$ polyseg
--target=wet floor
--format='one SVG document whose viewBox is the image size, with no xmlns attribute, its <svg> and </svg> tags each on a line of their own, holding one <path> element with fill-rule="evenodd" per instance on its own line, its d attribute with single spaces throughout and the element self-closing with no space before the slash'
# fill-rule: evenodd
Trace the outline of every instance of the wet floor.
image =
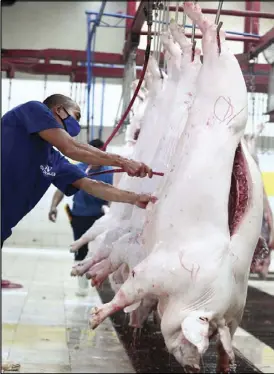
<svg viewBox="0 0 274 374">
<path fill-rule="evenodd" d="M 51 250 L 4 248 L 2 258 L 3 278 L 25 285 L 21 290 L 2 290 L 2 359 L 21 364 L 21 373 L 125 373 L 167 373 L 184 372 L 173 357 L 168 354 L 158 327 L 151 321 L 142 332 L 140 336 L 127 326 L 123 312 L 117 313 L 92 332 L 88 327 L 87 321 L 90 308 L 102 304 L 96 289 L 90 289 L 89 296 L 83 298 L 75 296 L 77 281 L 69 276 L 73 257 L 65 250 Z M 262 372 L 267 373 L 274 373 L 273 328 L 274 324 L 273 301 L 274 281 L 258 282 L 254 280 L 248 294 L 247 306 L 242 325 L 242 329 L 238 329 L 234 340 L 237 350 L 237 372 L 246 373 Z M 205 373 L 214 372 L 217 360 L 212 346 L 204 358 Z M 107 282 L 99 292 L 103 302 L 108 301 L 114 296 Z M 258 288 L 267 289 L 267 293 L 261 292 Z"/>
</svg>

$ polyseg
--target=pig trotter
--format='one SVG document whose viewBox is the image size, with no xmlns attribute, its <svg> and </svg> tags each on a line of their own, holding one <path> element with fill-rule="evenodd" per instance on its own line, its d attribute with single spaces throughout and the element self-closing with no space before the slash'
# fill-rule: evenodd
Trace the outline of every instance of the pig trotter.
<svg viewBox="0 0 274 374">
<path fill-rule="evenodd" d="M 200 372 L 200 368 L 199 365 L 193 364 L 195 365 L 185 365 L 183 368 L 185 373 L 198 373 Z"/>
<path fill-rule="evenodd" d="M 70 253 L 74 253 L 78 251 L 80 247 L 81 248 L 84 244 L 86 244 L 83 240 L 82 238 L 79 239 L 73 242 L 70 246 Z"/>
<path fill-rule="evenodd" d="M 19 371 L 21 366 L 21 365 L 17 363 L 2 363 L 1 367 L 1 371 L 2 373 L 12 371 L 10 372 Z"/>
<path fill-rule="evenodd" d="M 88 258 L 73 266 L 72 270 L 71 271 L 71 276 L 81 276 L 85 274 L 93 265 L 94 263 L 93 258 Z"/>
<path fill-rule="evenodd" d="M 88 279 L 92 279 L 92 284 L 93 286 L 101 284 L 108 276 L 108 275 L 112 273 L 111 264 L 111 263 L 109 259 L 106 259 L 98 263 L 91 267 L 91 269 L 87 272 L 86 276 Z"/>
</svg>

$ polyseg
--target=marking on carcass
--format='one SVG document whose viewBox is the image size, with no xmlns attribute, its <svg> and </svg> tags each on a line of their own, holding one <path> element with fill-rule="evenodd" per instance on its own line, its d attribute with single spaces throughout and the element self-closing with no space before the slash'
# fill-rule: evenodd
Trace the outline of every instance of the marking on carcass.
<svg viewBox="0 0 274 374">
<path fill-rule="evenodd" d="M 181 253 L 179 253 L 179 258 L 181 265 L 184 269 L 190 273 L 192 281 L 196 281 L 197 275 L 200 269 L 200 265 L 196 264 L 195 263 L 191 265 L 192 267 L 193 268 L 189 269 L 184 265 L 182 260 L 183 258 L 183 254 Z"/>
<path fill-rule="evenodd" d="M 231 121 L 236 117 L 244 110 L 245 110 L 246 106 L 243 108 L 231 118 L 227 124 L 227 127 Z"/>
<path fill-rule="evenodd" d="M 214 105 L 214 114 L 217 119 L 221 122 L 223 122 L 229 118 L 233 115 L 233 111 L 234 109 L 232 104 L 231 103 L 231 99 L 230 97 L 226 98 L 223 96 L 219 96 Z M 220 100 L 224 100 L 228 105 L 228 107 L 226 113 L 224 114 L 224 118 L 222 119 L 218 117 L 216 112 L 217 110 L 217 106 L 220 101 Z"/>
</svg>

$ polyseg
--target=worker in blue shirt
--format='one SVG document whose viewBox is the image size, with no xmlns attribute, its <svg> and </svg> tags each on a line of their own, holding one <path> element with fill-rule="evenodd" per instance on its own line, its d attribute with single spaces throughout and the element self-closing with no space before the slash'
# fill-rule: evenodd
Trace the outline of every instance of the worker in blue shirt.
<svg viewBox="0 0 274 374">
<path fill-rule="evenodd" d="M 152 170 L 144 164 L 102 151 L 87 144 L 83 144 L 74 139 L 80 132 L 79 122 L 81 115 L 79 106 L 71 99 L 63 95 L 56 94 L 47 98 L 43 103 L 36 101 L 31 101 L 16 107 L 9 111 L 2 117 L 1 126 L 1 214 L 1 249 L 4 241 L 11 235 L 12 230 L 23 217 L 34 208 L 48 189 L 51 183 L 68 196 L 75 194 L 79 190 L 83 190 L 90 194 L 108 201 L 125 202 L 145 208 L 149 201 L 155 202 L 155 198 L 149 195 L 139 195 L 131 192 L 120 190 L 108 184 L 92 180 L 78 167 L 70 163 L 61 153 L 71 159 L 89 164 L 121 167 L 131 176 L 152 177 Z M 8 288 L 13 287 L 10 281 L 1 281 L 1 286 Z"/>
<path fill-rule="evenodd" d="M 104 214 L 103 206 L 108 204 L 107 201 L 97 198 L 89 194 L 82 190 L 80 190 L 73 196 L 73 206 L 70 215 L 71 224 L 73 231 L 74 240 L 78 239 L 93 225 L 95 221 L 101 218 Z M 56 223 L 57 213 L 57 208 L 64 197 L 64 193 L 57 189 L 53 196 L 53 197 L 49 213 L 49 220 Z M 84 275 L 83 277 L 78 277 L 78 289 L 75 293 L 79 296 L 87 296 L 88 280 Z M 103 182 L 112 185 L 113 183 L 113 174 L 110 173 L 105 174 L 90 176 L 91 179 Z M 80 248 L 74 255 L 75 262 L 79 262 L 85 259 L 88 252 L 88 245 L 86 244 Z M 92 165 L 90 171 L 90 173 L 103 171 L 109 169 L 109 167 Z M 94 139 L 89 144 L 94 147 L 101 149 L 104 144 L 100 139 Z M 80 170 L 85 171 L 89 166 L 85 163 L 76 164 Z"/>
</svg>

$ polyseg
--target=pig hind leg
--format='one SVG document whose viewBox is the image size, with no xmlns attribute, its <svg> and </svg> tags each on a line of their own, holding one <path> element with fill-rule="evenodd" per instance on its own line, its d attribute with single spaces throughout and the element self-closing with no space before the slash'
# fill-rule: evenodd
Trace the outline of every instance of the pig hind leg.
<svg viewBox="0 0 274 374">
<path fill-rule="evenodd" d="M 122 286 L 112 300 L 112 301 L 103 305 L 99 308 L 93 308 L 91 311 L 89 322 L 91 328 L 94 329 L 108 317 L 112 314 L 122 309 L 132 305 L 142 300 L 145 296 L 149 294 L 153 294 L 153 287 L 151 277 L 151 270 L 150 261 L 154 259 L 149 257 L 144 261 L 135 268 L 137 269 L 132 271 L 128 278 Z"/>
<path fill-rule="evenodd" d="M 101 284 L 107 277 L 110 274 L 117 270 L 122 264 L 127 262 L 127 252 L 130 245 L 131 233 L 124 235 L 121 239 L 114 243 L 111 251 L 108 257 L 107 257 L 100 262 L 95 264 L 87 273 L 87 277 L 92 279 L 92 286 L 98 285 L 97 286 Z"/>
<path fill-rule="evenodd" d="M 204 15 L 203 15 L 200 7 L 197 3 L 189 2 L 184 2 L 184 10 L 187 15 L 191 20 L 197 24 L 201 31 L 203 35 L 202 46 L 203 44 L 203 50 L 204 56 L 213 57 L 219 55 L 219 51 L 217 47 L 218 46 L 217 41 L 217 26 Z M 219 37 L 220 45 L 225 39 L 225 32 L 219 29 Z"/>
</svg>

